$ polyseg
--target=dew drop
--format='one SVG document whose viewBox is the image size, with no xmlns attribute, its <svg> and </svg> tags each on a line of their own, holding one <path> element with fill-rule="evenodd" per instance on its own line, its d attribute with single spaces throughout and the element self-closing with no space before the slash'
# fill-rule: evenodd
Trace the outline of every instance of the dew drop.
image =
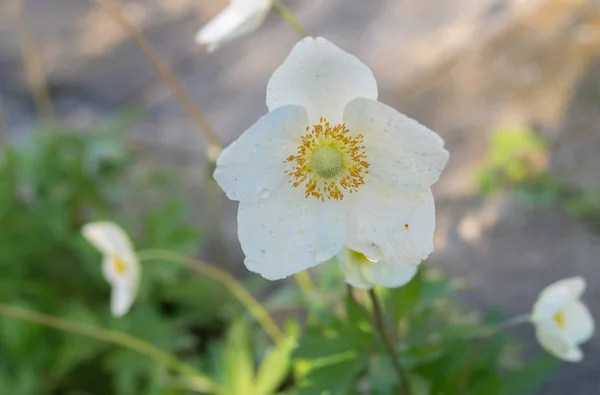
<svg viewBox="0 0 600 395">
<path fill-rule="evenodd" d="M 371 245 L 371 250 L 367 253 L 364 254 L 367 259 L 372 262 L 377 262 L 383 258 L 383 251 L 377 244 L 373 243 Z"/>
<path fill-rule="evenodd" d="M 271 190 L 267 188 L 263 188 L 260 192 L 259 194 L 260 198 L 264 199 L 268 197 L 269 197 Z"/>
</svg>

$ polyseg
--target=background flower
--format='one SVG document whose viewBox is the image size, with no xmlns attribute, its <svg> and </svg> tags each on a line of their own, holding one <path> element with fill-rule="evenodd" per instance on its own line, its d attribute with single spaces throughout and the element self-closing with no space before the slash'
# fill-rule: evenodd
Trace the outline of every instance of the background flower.
<svg viewBox="0 0 600 395">
<path fill-rule="evenodd" d="M 268 13 L 272 6 L 273 0 L 232 0 L 230 5 L 209 22 L 197 33 L 196 40 L 199 44 L 206 44 L 208 51 L 213 51 L 221 47 L 227 43 L 239 37 L 250 33 L 258 28 L 264 21 Z"/>
<path fill-rule="evenodd" d="M 580 277 L 573 277 L 557 281 L 550 285 L 542 291 L 533 308 L 532 319 L 536 329 L 536 335 L 541 345 L 548 351 L 559 358 L 576 363 L 584 358 L 579 345 L 590 339 L 594 332 L 594 321 L 588 309 L 580 300 L 585 288 L 585 280 Z"/>
<path fill-rule="evenodd" d="M 103 254 L 102 270 L 105 277 L 112 287 L 111 304 L 111 310 L 114 316 L 122 316 L 128 312 L 136 296 L 139 284 L 140 270 L 139 263 L 127 234 L 117 225 L 111 222 L 97 222 L 87 224 L 83 227 L 82 232 L 85 238 Z"/>
</svg>

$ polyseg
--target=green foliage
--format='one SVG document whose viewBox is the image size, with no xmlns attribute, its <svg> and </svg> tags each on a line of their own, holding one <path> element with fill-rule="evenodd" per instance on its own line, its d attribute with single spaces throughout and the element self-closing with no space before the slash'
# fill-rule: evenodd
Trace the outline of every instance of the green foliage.
<svg viewBox="0 0 600 395">
<path fill-rule="evenodd" d="M 96 326 L 121 330 L 146 340 L 163 349 L 178 353 L 193 353 L 210 326 L 222 327 L 225 314 L 208 301 L 213 297 L 219 297 L 226 313 L 240 312 L 238 306 L 230 308 L 231 296 L 208 280 L 189 276 L 183 268 L 164 262 L 152 262 L 144 265 L 142 286 L 135 307 L 125 318 L 113 319 L 109 312 L 110 287 L 100 272 L 100 256 L 80 235 L 81 225 L 92 220 L 115 220 L 129 229 L 141 229 L 134 235 L 137 247 L 161 247 L 186 253 L 192 252 L 199 240 L 199 232 L 188 224 L 189 210 L 185 202 L 165 196 L 163 203 L 131 216 L 127 208 L 138 201 L 140 192 L 162 191 L 165 184 L 137 182 L 128 175 L 134 154 L 125 143 L 123 133 L 139 116 L 135 113 L 127 113 L 90 130 L 82 131 L 50 126 L 34 131 L 23 144 L 6 146 L 0 155 L 0 222 L 2 230 L 0 241 L 0 301 Z M 0 392 L 21 395 L 90 393 L 97 394 L 162 394 L 168 376 L 157 374 L 156 363 L 131 351 L 13 319 L 0 318 Z"/>
<path fill-rule="evenodd" d="M 278 345 L 269 347 L 265 352 L 259 353 L 252 346 L 252 333 L 248 325 L 242 320 L 237 320 L 232 323 L 224 339 L 213 344 L 210 351 L 209 372 L 226 394 L 237 395 L 268 395 L 275 394 L 282 385 L 289 372 L 290 364 L 290 354 L 295 344 L 295 335 L 296 329 L 292 327 L 287 338 Z"/>
<path fill-rule="evenodd" d="M 520 360 L 517 367 L 507 365 L 502 361 L 514 345 L 506 335 L 486 336 L 498 323 L 497 314 L 492 314 L 483 321 L 469 319 L 458 307 L 447 300 L 453 290 L 449 282 L 437 273 L 422 267 L 415 278 L 403 288 L 378 290 L 387 316 L 386 326 L 398 350 L 397 356 L 408 371 L 413 392 L 418 395 L 462 394 L 482 395 L 531 394 L 551 372 L 555 365 L 551 357 L 545 356 L 526 363 Z M 337 314 L 328 309 L 329 315 L 321 311 L 314 315 L 293 353 L 297 388 L 293 394 L 397 394 L 399 390 L 398 374 L 375 326 L 364 293 L 359 293 L 356 300 L 347 298 Z"/>
<path fill-rule="evenodd" d="M 487 161 L 483 164 L 478 173 L 478 183 L 480 194 L 487 195 L 500 190 L 511 190 L 524 202 L 533 205 L 544 205 L 551 204 L 561 206 L 566 211 L 592 228 L 595 232 L 600 232 L 600 191 L 582 191 L 570 187 L 556 177 L 545 168 L 548 154 L 545 143 L 530 130 L 525 128 L 511 130 L 500 129 L 492 135 L 490 153 Z"/>
<path fill-rule="evenodd" d="M 478 173 L 478 181 L 479 189 L 482 194 L 488 194 L 505 187 L 517 184 L 526 184 L 535 180 L 538 174 L 543 167 L 547 156 L 545 143 L 528 128 L 517 128 L 515 129 L 501 129 L 494 132 L 490 140 L 490 152 L 487 160 Z"/>
<path fill-rule="evenodd" d="M 136 116 L 124 116 L 108 122 L 91 131 L 66 130 L 54 127 L 37 130 L 23 145 L 6 147 L 0 158 L 0 220 L 3 236 L 0 240 L 0 297 L 13 305 L 132 335 L 176 356 L 203 371 L 222 389 L 222 395 L 320 395 L 397 394 L 402 383 L 374 319 L 368 293 L 356 290 L 348 294 L 336 261 L 323 265 L 315 279 L 316 290 L 304 295 L 294 284 L 283 284 L 264 298 L 264 306 L 277 311 L 290 311 L 285 339 L 274 346 L 225 289 L 213 280 L 190 275 L 184 268 L 162 261 L 143 262 L 142 284 L 133 309 L 123 318 L 115 319 L 109 312 L 110 287 L 100 273 L 100 255 L 79 236 L 82 225 L 92 220 L 114 220 L 130 232 L 137 248 L 163 248 L 191 255 L 200 240 L 200 232 L 189 224 L 190 210 L 184 201 L 172 199 L 176 179 L 151 175 L 145 180 L 131 175 L 133 153 L 123 141 L 123 133 Z M 394 354 L 406 368 L 414 395 L 525 395 L 534 392 L 556 365 L 548 356 L 525 361 L 520 359 L 513 341 L 507 335 L 485 336 L 499 324 L 498 313 L 476 321 L 450 301 L 454 289 L 444 275 L 423 267 L 411 282 L 401 288 L 377 290 L 384 313 L 383 324 L 397 350 Z M 193 379 L 179 377 L 148 358 L 130 350 L 2 316 L 0 326 L 0 389 L 14 395 L 96 394 L 101 395 L 183 395 L 199 391 Z M 495 140 L 501 151 L 487 169 L 487 186 L 537 181 L 539 185 L 552 185 L 561 197 L 564 189 L 537 175 L 519 150 L 511 148 L 515 142 L 529 147 L 525 152 L 541 148 L 534 140 L 515 136 Z M 595 204 L 593 198 L 570 199 L 572 213 L 584 212 Z M 245 285 L 263 295 L 265 282 L 255 277 Z M 307 315 L 306 325 L 298 325 L 298 315 Z"/>
</svg>

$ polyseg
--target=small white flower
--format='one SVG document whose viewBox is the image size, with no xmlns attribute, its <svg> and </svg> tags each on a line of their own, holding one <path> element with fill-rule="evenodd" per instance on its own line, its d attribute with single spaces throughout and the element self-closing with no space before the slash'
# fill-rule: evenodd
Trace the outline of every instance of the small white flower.
<svg viewBox="0 0 600 395">
<path fill-rule="evenodd" d="M 306 38 L 295 45 L 288 57 L 272 76 L 267 86 L 267 105 L 270 111 L 225 150 L 218 159 L 214 177 L 230 199 L 240 201 L 238 216 L 238 233 L 247 268 L 271 280 L 283 278 L 328 260 L 340 252 L 344 245 L 375 260 L 400 265 L 417 265 L 432 252 L 435 223 L 435 209 L 430 186 L 437 181 L 448 160 L 443 140 L 429 129 L 376 100 L 378 95 L 376 82 L 370 70 L 356 58 L 322 38 Z"/>
<path fill-rule="evenodd" d="M 590 339 L 594 332 L 594 322 L 588 308 L 579 300 L 585 289 L 585 280 L 580 277 L 572 277 L 555 282 L 542 291 L 533 308 L 532 321 L 535 326 L 537 339 L 546 350 L 557 357 L 567 361 L 575 362 L 583 360 L 583 354 L 579 345 Z"/>
<path fill-rule="evenodd" d="M 87 224 L 83 227 L 82 232 L 86 239 L 103 254 L 102 270 L 105 277 L 112 287 L 111 304 L 111 310 L 114 316 L 122 316 L 128 312 L 136 296 L 138 288 L 140 275 L 140 266 L 137 258 L 134 252 L 131 242 L 126 233 L 117 225 L 111 222 L 96 222 Z"/>
<path fill-rule="evenodd" d="M 227 7 L 199 31 L 196 36 L 196 42 L 199 44 L 206 44 L 208 51 L 212 52 L 229 42 L 239 37 L 250 33 L 258 28 L 264 21 L 273 4 L 273 0 L 232 0 L 230 5 Z"/>
<path fill-rule="evenodd" d="M 391 264 L 384 261 L 374 262 L 370 260 L 363 254 L 344 247 L 342 251 L 338 256 L 342 270 L 346 277 L 345 282 L 356 288 L 368 290 L 376 286 L 391 288 L 400 287 L 410 282 L 417 272 L 417 266 L 410 266 Z"/>
</svg>

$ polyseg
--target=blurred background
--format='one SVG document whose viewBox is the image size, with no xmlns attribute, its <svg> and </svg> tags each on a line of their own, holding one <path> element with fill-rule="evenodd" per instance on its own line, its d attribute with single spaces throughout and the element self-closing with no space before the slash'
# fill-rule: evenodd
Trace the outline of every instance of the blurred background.
<svg viewBox="0 0 600 395">
<path fill-rule="evenodd" d="M 585 297 L 596 319 L 600 319 L 600 94 L 600 2 L 594 0 L 284 0 L 312 35 L 322 35 L 368 64 L 378 80 L 381 100 L 430 127 L 444 138 L 452 158 L 435 191 L 437 207 L 436 250 L 429 263 L 451 277 L 466 280 L 460 297 L 464 304 L 482 310 L 498 305 L 507 317 L 528 312 L 542 287 L 565 276 L 583 275 L 589 283 Z M 184 278 L 178 269 L 148 269 L 147 277 L 160 286 L 142 291 L 141 302 L 124 321 L 111 320 L 105 308 L 109 292 L 98 271 L 98 257 L 77 235 L 81 222 L 101 217 L 115 219 L 136 233 L 138 247 L 165 247 L 207 258 L 243 278 L 246 274 L 236 232 L 236 202 L 227 201 L 213 184 L 205 162 L 206 139 L 161 81 L 150 64 L 124 31 L 91 0 L 2 0 L 0 15 L 0 137 L 4 146 L 11 142 L 19 149 L 5 151 L 0 176 L 0 300 L 35 309 L 130 330 L 169 349 L 191 343 L 189 327 L 197 328 L 196 335 L 205 340 L 240 307 L 227 305 L 228 295 L 205 280 Z M 210 55 L 193 41 L 197 30 L 227 5 L 226 0 L 120 0 L 125 16 L 144 32 L 227 145 L 268 110 L 264 103 L 266 82 L 300 37 L 274 12 L 259 30 Z M 33 326 L 0 320 L 0 394 L 44 394 L 131 393 L 146 366 L 141 358 L 127 352 L 111 353 L 102 345 L 90 346 L 85 339 L 68 340 Z M 564 365 L 539 393 L 551 395 L 588 395 L 600 393 L 600 337 L 585 344 L 585 362 Z M 36 108 L 22 55 L 40 57 L 53 108 Z M 86 393 L 86 374 L 126 372 L 106 389 Z M 537 350 L 531 328 L 520 330 L 532 351 Z M 62 125 L 39 126 L 44 113 Z M 41 381 L 34 378 L 50 364 L 55 368 Z M 103 312 L 101 319 L 88 311 L 91 307 Z M 255 285 L 259 291 L 279 284 Z M 223 309 L 214 306 L 214 300 L 223 301 Z M 80 368 L 95 363 L 98 370 Z"/>
</svg>

